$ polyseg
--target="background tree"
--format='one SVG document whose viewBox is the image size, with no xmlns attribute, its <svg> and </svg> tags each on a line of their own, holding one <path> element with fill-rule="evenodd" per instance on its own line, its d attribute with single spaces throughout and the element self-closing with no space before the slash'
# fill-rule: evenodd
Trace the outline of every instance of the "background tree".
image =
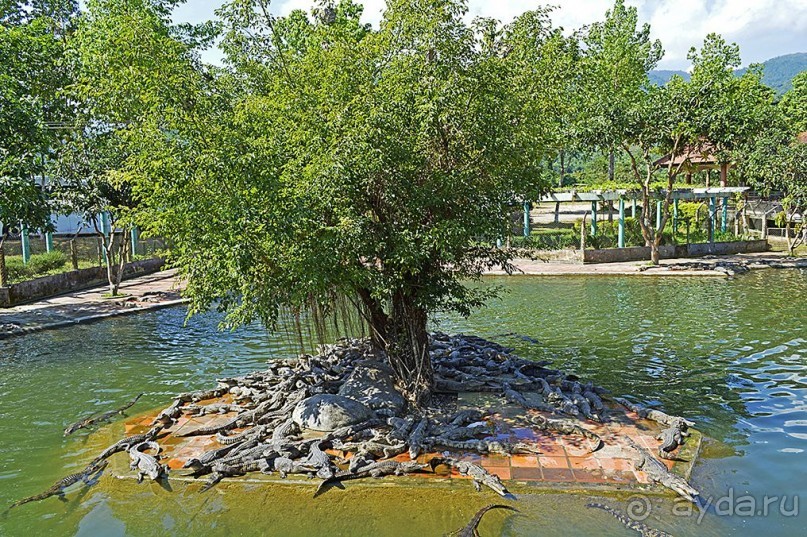
<svg viewBox="0 0 807 537">
<path fill-rule="evenodd" d="M 49 230 L 51 225 L 50 220 L 50 207 L 45 194 L 40 186 L 31 181 L 0 175 L 0 287 L 8 286 L 8 276 L 5 257 L 4 243 L 13 228 L 22 222 L 34 229 Z"/>
<path fill-rule="evenodd" d="M 807 131 L 807 71 L 803 71 L 794 77 L 791 89 L 783 95 L 779 104 L 786 117 L 793 132 L 798 133 Z"/>
<path fill-rule="evenodd" d="M 669 210 L 676 179 L 685 164 L 685 159 L 674 160 L 694 148 L 706 146 L 719 162 L 731 162 L 738 150 L 762 131 L 768 123 L 773 104 L 773 91 L 761 84 L 761 72 L 752 68 L 741 77 L 735 77 L 734 71 L 740 62 L 738 47 L 734 44 L 728 44 L 717 34 L 708 35 L 701 50 L 691 49 L 689 56 L 693 66 L 689 83 L 676 75 L 664 87 L 651 87 L 635 97 L 627 111 L 622 147 L 630 157 L 634 177 L 641 189 L 644 210 L 640 219 L 641 229 L 647 246 L 651 246 L 651 262 L 658 264 L 662 234 L 670 215 Z M 672 157 L 665 171 L 661 219 L 653 219 L 649 207 L 657 192 L 654 184 L 660 154 Z"/>
<path fill-rule="evenodd" d="M 540 12 L 529 12 L 510 25 L 465 23 L 466 2 L 451 0 L 390 0 L 377 32 L 359 22 L 361 8 L 349 1 L 320 5 L 312 18 L 296 12 L 282 19 L 270 15 L 267 2 L 239 0 L 226 4 L 220 12 L 226 30 L 222 45 L 230 71 L 201 78 L 208 89 L 193 94 L 194 105 L 181 120 L 161 114 L 162 120 L 140 131 L 136 191 L 149 210 L 143 218 L 152 231 L 175 239 L 173 261 L 187 279 L 192 312 L 216 305 L 229 313 L 227 323 L 236 324 L 258 318 L 272 327 L 283 311 L 330 313 L 335 297 L 347 297 L 367 319 L 374 344 L 388 355 L 403 390 L 414 399 L 430 390 L 432 380 L 426 329 L 429 316 L 437 310 L 469 311 L 487 295 L 463 283 L 493 264 L 508 266 L 509 252 L 491 245 L 506 232 L 510 204 L 545 187 L 536 173 L 551 153 L 548 130 L 538 109 L 551 97 L 546 81 L 559 76 L 552 62 L 536 62 L 532 48 L 547 46 L 554 36 Z"/>
<path fill-rule="evenodd" d="M 77 3 L 64 0 L 57 0 L 49 2 L 6 2 L 0 5 L 0 131 L 0 243 L 0 285 L 6 285 L 7 277 L 3 244 L 12 226 L 23 224 L 32 229 L 50 229 L 50 209 L 47 202 L 45 169 L 62 127 L 69 126 L 72 116 L 72 105 L 61 92 L 70 80 L 65 58 L 65 40 L 72 27 L 72 22 L 77 10 Z"/>
<path fill-rule="evenodd" d="M 136 206 L 130 186 L 123 181 L 120 172 L 126 157 L 126 151 L 121 140 L 114 131 L 94 132 L 91 127 L 87 126 L 75 131 L 69 139 L 64 142 L 50 168 L 50 172 L 55 179 L 53 198 L 61 213 L 80 215 L 85 225 L 94 231 L 103 249 L 110 294 L 115 297 L 118 293 L 128 255 L 129 242 L 126 233 L 131 229 L 132 213 Z"/>
<path fill-rule="evenodd" d="M 583 102 L 586 120 L 581 126 L 581 133 L 586 143 L 592 147 L 598 147 L 609 156 L 608 181 L 614 182 L 614 150 L 620 147 L 628 119 L 625 114 L 636 103 L 644 99 L 642 94 L 649 85 L 648 72 L 655 68 L 664 53 L 660 40 L 650 40 L 650 26 L 646 23 L 639 28 L 637 8 L 625 6 L 624 0 L 616 0 L 613 8 L 606 12 L 605 21 L 592 24 L 583 32 L 581 37 L 584 47 L 583 71 L 585 78 L 586 97 Z"/>
<path fill-rule="evenodd" d="M 768 112 L 769 125 L 757 136 L 750 139 L 737 151 L 739 171 L 744 179 L 761 195 L 778 197 L 781 201 L 783 211 L 776 218 L 786 231 L 786 236 L 789 252 L 793 254 L 796 248 L 807 241 L 807 228 L 804 217 L 807 212 L 807 142 L 798 135 L 802 130 L 793 116 L 794 109 L 790 106 L 794 101 L 787 103 L 783 100 L 778 107 L 772 107 Z M 799 92 L 795 83 L 792 91 Z"/>
<path fill-rule="evenodd" d="M 192 108 L 192 92 L 185 92 L 180 82 L 184 74 L 198 66 L 197 48 L 206 46 L 215 33 L 215 26 L 210 24 L 173 26 L 170 21 L 171 10 L 179 0 L 93 0 L 88 3 L 69 46 L 75 80 L 68 95 L 77 108 L 74 128 L 65 134 L 48 169 L 57 181 L 56 197 L 63 212 L 80 214 L 88 226 L 95 231 L 103 248 L 110 292 L 113 296 L 118 293 L 130 243 L 126 238 L 134 223 L 132 217 L 137 203 L 126 180 L 125 164 L 137 141 L 135 134 L 145 122 L 160 121 L 160 114 L 173 112 L 174 106 Z"/>
</svg>

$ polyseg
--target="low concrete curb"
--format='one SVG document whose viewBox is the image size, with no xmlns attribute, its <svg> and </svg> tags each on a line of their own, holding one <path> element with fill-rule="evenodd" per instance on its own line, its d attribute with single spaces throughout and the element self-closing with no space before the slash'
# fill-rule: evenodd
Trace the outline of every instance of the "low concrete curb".
<svg viewBox="0 0 807 537">
<path fill-rule="evenodd" d="M 179 299 L 135 307 L 103 312 L 39 325 L 22 327 L 14 329 L 4 332 L 0 332 L 0 340 L 47 330 L 53 330 L 81 324 L 86 324 L 114 317 L 129 315 L 167 308 L 184 304 L 189 301 L 186 299 Z"/>
</svg>

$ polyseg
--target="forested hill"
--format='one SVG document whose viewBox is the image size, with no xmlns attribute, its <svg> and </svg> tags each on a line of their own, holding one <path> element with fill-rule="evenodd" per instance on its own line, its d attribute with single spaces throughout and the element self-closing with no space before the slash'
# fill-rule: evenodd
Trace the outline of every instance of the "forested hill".
<svg viewBox="0 0 807 537">
<path fill-rule="evenodd" d="M 793 77 L 802 71 L 807 70 L 807 52 L 779 56 L 763 62 L 764 69 L 763 82 L 781 95 L 790 89 Z M 677 74 L 688 80 L 689 74 L 684 71 L 676 70 L 654 70 L 649 73 L 650 81 L 654 84 L 663 86 L 672 76 Z M 738 76 L 746 72 L 746 67 L 737 71 Z"/>
<path fill-rule="evenodd" d="M 796 75 L 802 71 L 807 70 L 807 52 L 803 52 L 780 56 L 768 60 L 763 63 L 764 67 L 763 83 L 774 89 L 779 94 L 784 93 L 790 89 L 792 80 Z M 746 69 L 739 69 L 736 74 L 741 75 Z"/>
</svg>

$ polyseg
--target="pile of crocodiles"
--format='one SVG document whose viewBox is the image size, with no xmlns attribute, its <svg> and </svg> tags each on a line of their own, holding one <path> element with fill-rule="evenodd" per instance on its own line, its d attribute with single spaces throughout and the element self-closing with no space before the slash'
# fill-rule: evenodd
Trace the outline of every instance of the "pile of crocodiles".
<svg viewBox="0 0 807 537">
<path fill-rule="evenodd" d="M 801 258 L 767 257 L 757 257 L 742 259 L 721 259 L 706 255 L 703 259 L 719 259 L 713 262 L 693 260 L 671 263 L 661 266 L 645 266 L 639 267 L 640 271 L 654 270 L 687 271 L 710 271 L 719 272 L 729 276 L 745 273 L 753 269 L 772 268 L 784 269 L 807 268 L 807 259 Z"/>
<path fill-rule="evenodd" d="M 321 347 L 318 356 L 303 355 L 293 360 L 273 360 L 267 370 L 240 377 L 219 379 L 215 388 L 177 395 L 170 406 L 158 414 L 147 432 L 123 438 L 99 454 L 84 470 L 63 484 L 58 483 L 47 493 L 23 500 L 15 505 L 61 493 L 65 487 L 96 474 L 108 458 L 117 452 L 127 452 L 139 480 L 165 478 L 168 469 L 161 463 L 159 441 L 181 416 L 213 413 L 234 414 L 230 419 L 176 435 L 215 435 L 220 446 L 187 461 L 182 474 L 206 479 L 202 491 L 213 487 L 223 479 L 253 472 L 276 473 L 281 477 L 297 473 L 321 479 L 314 495 L 346 480 L 434 471 L 442 465 L 470 477 L 478 491 L 484 486 L 503 496 L 510 496 L 503 482 L 480 465 L 460 459 L 463 452 L 509 454 L 538 452 L 532 443 L 500 440 L 492 431 L 485 411 L 471 407 L 452 412 L 437 404 L 398 410 L 378 407 L 367 419 L 314 437 L 302 438 L 300 426 L 290 417 L 298 403 L 317 394 L 335 394 L 357 368 L 371 361 L 381 361 L 367 340 L 346 339 Z M 693 422 L 617 398 L 610 399 L 605 389 L 546 366 L 549 362 L 537 362 L 519 358 L 501 345 L 475 336 L 435 334 L 430 335 L 430 350 L 437 393 L 489 392 L 525 409 L 515 425 L 546 431 L 556 435 L 571 435 L 586 440 L 591 451 L 601 449 L 604 440 L 584 426 L 586 421 L 608 422 L 608 410 L 602 400 L 611 400 L 665 426 L 659 457 L 671 458 Z M 695 503 L 699 493 L 683 479 L 672 473 L 645 448 L 632 443 L 637 463 L 651 479 Z M 67 429 L 64 434 L 124 411 L 138 399 L 123 408 L 81 421 Z M 325 451 L 338 450 L 355 454 L 347 462 Z M 417 458 L 424 452 L 439 452 L 443 455 L 422 463 Z M 232 402 L 205 405 L 200 402 L 228 395 Z M 409 460 L 399 460 L 402 453 L 408 453 Z"/>
</svg>

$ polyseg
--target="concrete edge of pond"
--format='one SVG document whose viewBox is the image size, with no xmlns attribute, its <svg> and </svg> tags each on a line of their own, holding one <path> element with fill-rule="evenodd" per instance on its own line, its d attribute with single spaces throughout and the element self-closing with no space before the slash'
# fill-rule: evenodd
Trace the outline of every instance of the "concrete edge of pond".
<svg viewBox="0 0 807 537">
<path fill-rule="evenodd" d="M 131 315 L 183 305 L 187 303 L 188 299 L 179 299 L 160 302 L 134 307 L 123 308 L 70 318 L 52 322 L 31 326 L 18 327 L 4 332 L 0 332 L 0 340 L 21 336 L 43 331 L 59 329 L 84 324 L 92 323 L 112 318 Z"/>
<path fill-rule="evenodd" d="M 503 480 L 511 494 L 566 494 L 612 496 L 619 499 L 638 494 L 674 498 L 675 494 L 658 484 L 633 482 L 527 481 L 512 478 Z M 255 473 L 223 479 L 212 490 L 202 493 L 198 491 L 206 483 L 206 476 L 195 478 L 185 474 L 185 470 L 169 470 L 167 481 L 158 481 L 153 484 L 177 493 L 193 493 L 208 494 L 229 491 L 236 493 L 245 492 L 256 487 L 296 487 L 300 490 L 310 490 L 312 498 L 320 480 L 291 475 L 284 479 L 275 474 L 269 475 Z M 376 489 L 421 490 L 425 488 L 450 491 L 468 490 L 475 494 L 470 478 L 465 477 L 433 475 L 389 476 L 351 481 L 344 484 L 344 489 L 369 490 Z M 152 418 L 158 409 L 149 409 L 102 427 L 86 436 L 86 447 L 100 451 L 124 436 L 128 424 Z M 678 463 L 672 467 L 671 472 L 680 476 L 688 481 L 700 455 L 704 436 L 699 430 L 690 428 L 691 436 L 678 453 Z M 132 488 L 124 489 L 135 494 L 145 483 L 137 483 L 137 477 L 129 468 L 126 453 L 118 453 L 110 458 L 110 465 L 104 473 L 105 480 L 109 483 L 130 483 Z M 337 487 L 321 495 L 325 498 L 343 492 Z M 499 496 L 487 489 L 480 492 L 494 499 Z"/>
</svg>

